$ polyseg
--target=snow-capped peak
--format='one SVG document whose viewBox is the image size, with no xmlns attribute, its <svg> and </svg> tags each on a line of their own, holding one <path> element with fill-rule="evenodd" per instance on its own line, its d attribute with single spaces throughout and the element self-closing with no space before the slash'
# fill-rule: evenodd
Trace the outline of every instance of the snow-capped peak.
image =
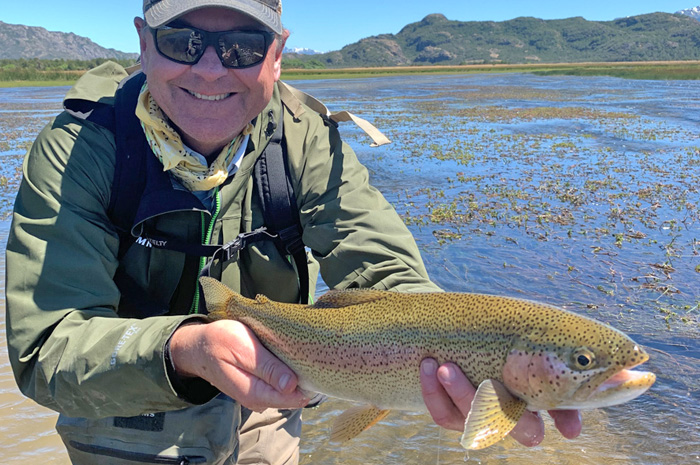
<svg viewBox="0 0 700 465">
<path fill-rule="evenodd" d="M 700 20 L 700 6 L 697 7 L 681 10 L 675 13 L 680 14 L 681 14 Z"/>
<path fill-rule="evenodd" d="M 285 48 L 284 51 L 286 53 L 292 53 L 310 55 L 324 53 L 319 51 L 307 48 L 303 48 L 297 47 L 295 48 Z"/>
</svg>

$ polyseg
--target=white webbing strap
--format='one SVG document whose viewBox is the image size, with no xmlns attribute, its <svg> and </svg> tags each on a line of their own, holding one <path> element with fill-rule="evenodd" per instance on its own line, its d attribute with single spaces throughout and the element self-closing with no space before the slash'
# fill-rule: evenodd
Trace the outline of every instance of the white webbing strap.
<svg viewBox="0 0 700 465">
<path fill-rule="evenodd" d="M 296 117 L 305 111 L 301 103 L 321 114 L 329 117 L 332 121 L 339 122 L 345 122 L 352 121 L 366 133 L 373 141 L 372 147 L 376 147 L 391 143 L 391 142 L 385 135 L 369 122 L 366 120 L 346 111 L 331 113 L 325 105 L 315 98 L 281 81 L 278 81 L 281 98 Z"/>
</svg>

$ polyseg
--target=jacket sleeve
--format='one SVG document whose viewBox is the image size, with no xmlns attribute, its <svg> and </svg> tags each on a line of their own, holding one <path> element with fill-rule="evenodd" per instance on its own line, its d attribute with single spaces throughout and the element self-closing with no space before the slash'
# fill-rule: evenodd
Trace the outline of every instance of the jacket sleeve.
<svg viewBox="0 0 700 465">
<path fill-rule="evenodd" d="M 43 405 L 67 415 L 84 417 L 131 416 L 148 412 L 178 409 L 190 405 L 177 395 L 167 376 L 164 350 L 169 337 L 188 317 L 159 317 L 140 320 L 119 318 L 116 311 L 121 296 L 112 279 L 117 265 L 118 237 L 106 215 L 114 168 L 114 138 L 108 131 L 79 121 L 64 112 L 44 129 L 28 153 L 23 166 L 23 178 L 16 201 L 6 252 L 6 318 L 9 356 L 18 385 L 23 393 Z"/>
<path fill-rule="evenodd" d="M 369 287 L 406 292 L 435 292 L 440 290 L 429 278 L 412 235 L 394 209 L 376 189 L 370 185 L 368 171 L 358 160 L 353 150 L 343 142 L 337 129 L 331 124 L 325 125 L 319 116 L 285 121 L 285 127 L 293 126 L 293 133 L 286 136 L 289 156 L 296 179 L 295 192 L 301 192 L 298 200 L 303 229 L 304 244 L 312 250 L 321 267 L 321 276 L 330 288 Z"/>
</svg>

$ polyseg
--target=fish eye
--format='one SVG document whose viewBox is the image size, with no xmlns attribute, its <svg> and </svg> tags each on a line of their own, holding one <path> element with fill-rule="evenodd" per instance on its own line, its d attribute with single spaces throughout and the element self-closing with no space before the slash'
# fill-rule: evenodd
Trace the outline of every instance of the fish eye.
<svg viewBox="0 0 700 465">
<path fill-rule="evenodd" d="M 575 367 L 580 370 L 584 370 L 591 369 L 595 364 L 595 355 L 588 349 L 584 347 L 578 349 L 573 353 L 572 360 Z"/>
</svg>

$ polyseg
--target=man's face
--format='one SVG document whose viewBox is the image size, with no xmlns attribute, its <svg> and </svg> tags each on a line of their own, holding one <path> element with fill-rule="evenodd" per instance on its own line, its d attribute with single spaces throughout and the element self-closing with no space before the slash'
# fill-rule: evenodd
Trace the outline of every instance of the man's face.
<svg viewBox="0 0 700 465">
<path fill-rule="evenodd" d="M 250 68 L 240 69 L 228 69 L 222 65 L 213 47 L 209 46 L 197 64 L 193 65 L 178 64 L 160 55 L 155 47 L 153 36 L 142 19 L 136 18 L 135 24 L 140 36 L 142 69 L 147 76 L 148 86 L 152 96 L 178 130 L 186 144 L 206 156 L 217 152 L 242 131 L 245 126 L 261 112 L 270 101 L 275 83 L 280 78 L 281 64 L 281 46 L 278 53 L 277 41 L 273 41 L 263 62 Z M 248 16 L 224 8 L 204 8 L 184 15 L 177 20 L 178 25 L 186 25 L 213 32 L 239 29 L 256 30 L 265 28 Z"/>
</svg>

